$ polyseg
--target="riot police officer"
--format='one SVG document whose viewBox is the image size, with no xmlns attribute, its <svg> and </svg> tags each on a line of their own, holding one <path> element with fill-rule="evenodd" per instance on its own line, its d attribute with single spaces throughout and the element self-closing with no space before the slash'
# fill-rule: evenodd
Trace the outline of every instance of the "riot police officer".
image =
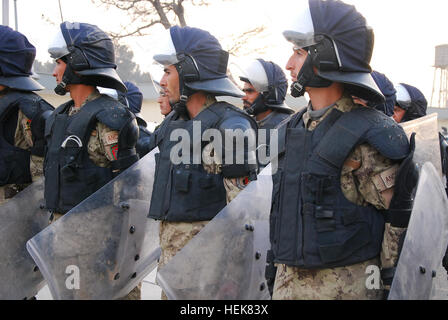
<svg viewBox="0 0 448 320">
<path fill-rule="evenodd" d="M 310 98 L 309 108 L 293 116 L 286 126 L 284 150 L 280 150 L 278 170 L 273 177 L 273 202 L 271 216 L 270 235 L 274 261 L 278 267 L 275 282 L 273 299 L 380 299 L 382 295 L 378 281 L 371 289 L 366 286 L 367 266 L 380 266 L 380 256 L 385 226 L 384 214 L 388 208 L 391 215 L 404 224 L 411 211 L 403 206 L 411 196 L 406 192 L 397 192 L 397 184 L 408 183 L 415 186 L 415 178 L 411 181 L 401 178 L 393 179 L 402 171 L 399 164 L 411 154 L 409 142 L 402 128 L 384 114 L 372 108 L 355 105 L 352 96 L 376 103 L 384 102 L 384 98 L 371 76 L 370 60 L 373 48 L 373 31 L 368 27 L 364 18 L 354 7 L 337 0 L 309 0 L 297 8 L 299 14 L 292 26 L 284 32 L 285 39 L 293 43 L 293 52 L 285 68 L 291 72 L 293 82 L 291 95 L 298 97 L 307 92 Z M 406 164 L 413 168 L 410 160 Z"/>
<path fill-rule="evenodd" d="M 251 63 L 245 68 L 243 76 L 240 76 L 240 80 L 244 82 L 244 86 L 243 91 L 246 95 L 242 98 L 244 106 L 244 110 L 250 115 L 254 117 L 257 122 L 259 129 L 265 131 L 265 141 L 261 141 L 259 133 L 259 155 L 263 155 L 269 158 L 270 154 L 269 148 L 271 135 L 271 131 L 278 125 L 293 114 L 294 110 L 289 107 L 285 104 L 285 100 L 288 84 L 285 74 L 279 66 L 272 62 L 261 59 L 257 59 Z"/>
<path fill-rule="evenodd" d="M 393 119 L 398 123 L 409 121 L 423 117 L 426 115 L 427 107 L 427 101 L 422 92 L 418 88 L 402 83 L 401 83 L 396 86 L 397 96 L 396 106 L 395 104 Z"/>
<path fill-rule="evenodd" d="M 56 219 L 73 208 L 139 159 L 135 149 L 139 131 L 135 117 L 129 109 L 110 96 L 100 94 L 96 86 L 124 91 L 127 89 L 116 72 L 114 49 L 111 39 L 97 26 L 84 23 L 63 22 L 60 26 L 55 38 L 48 51 L 57 64 L 53 73 L 57 83 L 55 92 L 60 95 L 70 94 L 71 100 L 58 107 L 47 121 L 45 131 L 47 147 L 45 162 L 45 196 L 46 206 Z M 128 297 L 134 299 L 140 297 L 140 291 L 137 287 Z"/>
<path fill-rule="evenodd" d="M 143 102 L 143 94 L 135 84 L 126 80 L 124 83 L 127 89 L 126 94 L 118 91 L 118 99 L 123 105 L 127 105 L 136 117 L 137 123 L 139 127 L 139 138 L 136 147 L 137 152 L 140 158 L 143 158 L 149 151 L 149 147 L 151 132 L 147 129 L 147 125 L 146 121 L 142 118 L 141 114 L 141 110 Z"/>
<path fill-rule="evenodd" d="M 32 92 L 44 89 L 40 84 L 31 78 L 32 73 L 31 69 L 36 55 L 36 49 L 23 34 L 17 32 L 6 26 L 0 26 L 0 204 L 13 197 L 37 178 L 42 176 L 44 148 L 43 128 L 45 124 L 45 120 L 54 108 L 39 96 Z"/>
<path fill-rule="evenodd" d="M 216 96 L 225 96 L 242 97 L 242 93 L 228 78 L 226 74 L 229 54 L 223 49 L 217 39 L 208 32 L 200 29 L 187 27 L 171 27 L 166 37 L 166 43 L 161 43 L 161 48 L 153 58 L 164 67 L 164 75 L 161 80 L 160 84 L 173 109 L 155 133 L 154 146 L 158 146 L 160 153 L 156 155 L 156 172 L 150 209 L 148 217 L 161 220 L 160 231 L 160 243 L 162 250 L 158 268 L 163 266 L 223 208 L 247 185 L 250 180 L 256 178 L 257 168 L 255 150 L 256 140 L 250 149 L 247 143 L 243 149 L 234 149 L 234 139 L 225 139 L 225 133 L 239 129 L 248 133 L 247 139 L 255 139 L 257 126 L 255 121 L 241 110 L 226 102 L 217 102 Z M 181 129 L 190 138 L 185 149 L 175 152 L 178 141 L 171 141 L 177 129 Z M 201 141 L 201 137 L 209 129 L 214 129 L 214 133 L 219 133 L 223 143 L 221 148 L 214 144 Z M 171 153 L 189 153 L 187 158 L 179 162 L 173 161 Z M 241 164 L 233 161 L 240 156 L 244 160 Z M 228 151 L 233 151 L 233 159 L 224 158 L 231 156 Z M 193 149 L 193 155 L 188 151 Z"/>
<path fill-rule="evenodd" d="M 360 99 L 356 97 L 353 97 L 355 103 L 363 105 L 372 107 L 382 112 L 390 117 L 394 115 L 394 109 L 396 102 L 396 90 L 393 84 L 384 74 L 377 71 L 373 71 L 372 76 L 374 80 L 381 92 L 385 96 L 385 101 L 380 103 L 374 103 Z"/>
</svg>

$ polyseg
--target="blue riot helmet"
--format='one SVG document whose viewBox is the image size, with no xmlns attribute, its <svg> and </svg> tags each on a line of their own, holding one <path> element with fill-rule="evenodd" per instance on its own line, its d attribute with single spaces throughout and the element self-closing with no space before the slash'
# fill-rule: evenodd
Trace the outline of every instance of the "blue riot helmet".
<svg viewBox="0 0 448 320">
<path fill-rule="evenodd" d="M 288 85 L 288 82 L 282 69 L 275 63 L 261 59 L 254 60 L 245 69 L 242 76 L 240 76 L 241 81 L 251 84 L 260 94 L 250 107 L 244 110 L 249 114 L 255 116 L 270 109 L 285 113 L 291 114 L 295 111 L 288 107 L 284 102 Z"/>
<path fill-rule="evenodd" d="M 33 73 L 32 68 L 36 53 L 36 49 L 28 40 L 24 35 L 6 26 L 0 26 L 0 85 L 2 85 L 14 89 L 26 91 L 35 91 L 44 89 L 45 88 L 32 78 Z"/>
<path fill-rule="evenodd" d="M 334 82 L 343 83 L 348 93 L 368 101 L 377 102 L 383 102 L 384 98 L 371 75 L 372 70 L 370 66 L 374 43 L 374 34 L 372 29 L 367 26 L 365 18 L 352 5 L 348 5 L 338 0 L 304 0 L 297 7 L 299 11 L 297 16 L 283 34 L 287 40 L 293 43 L 296 49 L 304 49 L 308 51 L 308 56 L 295 81 L 292 86 L 291 94 L 296 97 L 304 95 L 306 87 L 328 87 Z"/>
<path fill-rule="evenodd" d="M 114 89 L 121 91 L 126 91 L 126 87 L 121 80 L 116 71 L 115 54 L 113 43 L 109 36 L 96 26 L 85 23 L 77 23 L 63 22 L 48 50 L 52 58 L 56 60 L 59 59 L 63 60 L 67 65 L 62 81 L 55 89 L 55 92 L 60 95 L 66 95 L 66 86 L 70 84 L 81 84 L 104 87 Z"/>
<path fill-rule="evenodd" d="M 376 103 L 368 102 L 368 105 L 382 112 L 390 117 L 394 114 L 394 108 L 396 101 L 396 90 L 392 82 L 383 74 L 377 71 L 373 71 L 372 76 L 375 82 L 381 91 L 385 98 L 385 102 L 381 103 Z"/>
<path fill-rule="evenodd" d="M 128 81 L 124 82 L 125 86 L 126 84 L 127 90 L 126 95 L 125 95 L 128 102 L 128 105 L 131 111 L 136 115 L 140 115 L 141 110 L 143 102 L 143 95 L 139 88 L 133 83 Z"/>
<path fill-rule="evenodd" d="M 143 95 L 139 88 L 133 83 L 126 80 L 124 83 L 127 89 L 127 93 L 118 92 L 118 99 L 123 105 L 127 106 L 136 117 L 138 124 L 146 127 L 147 125 L 146 120 L 145 122 L 141 115 L 141 110 L 143 102 Z"/>
<path fill-rule="evenodd" d="M 426 99 L 422 92 L 418 88 L 402 83 L 401 83 L 396 86 L 397 94 L 397 104 L 400 108 L 405 110 L 406 112 L 402 120 L 402 122 L 410 121 L 425 116 L 427 111 L 427 106 L 428 104 Z"/>
<path fill-rule="evenodd" d="M 196 92 L 201 91 L 209 93 L 216 96 L 230 96 L 242 98 L 243 94 L 236 85 L 231 82 L 227 75 L 227 68 L 229 56 L 228 52 L 223 50 L 218 40 L 208 32 L 197 28 L 173 26 L 169 29 L 166 35 L 159 44 L 160 48 L 156 52 L 154 56 L 154 60 L 164 66 L 174 65 L 179 74 L 180 101 L 176 102 L 173 108 L 179 112 L 185 114 L 186 112 L 186 103 L 189 97 Z"/>
</svg>

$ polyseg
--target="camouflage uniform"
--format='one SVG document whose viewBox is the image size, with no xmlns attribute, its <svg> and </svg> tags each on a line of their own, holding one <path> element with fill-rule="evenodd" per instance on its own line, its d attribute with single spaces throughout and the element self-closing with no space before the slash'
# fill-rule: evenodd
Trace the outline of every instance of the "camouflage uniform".
<svg viewBox="0 0 448 320">
<path fill-rule="evenodd" d="M 384 296 L 382 290 L 366 289 L 366 281 L 369 276 L 366 272 L 367 267 L 371 265 L 380 266 L 380 256 L 371 260 L 357 264 L 338 268 L 309 270 L 278 264 L 273 296 L 273 300 L 312 299 L 380 299 Z M 347 158 L 341 173 L 341 188 L 346 198 L 356 204 L 366 206 L 370 204 L 381 210 L 388 209 L 393 192 L 395 177 L 398 166 L 392 161 L 381 155 L 378 151 L 368 144 L 364 144 L 356 147 Z M 309 111 L 304 114 L 303 120 L 308 130 L 313 131 L 330 113 L 334 108 L 345 113 L 362 106 L 355 105 L 351 97 L 345 95 L 324 113 L 317 121 L 310 118 Z M 387 248 L 387 256 L 382 253 L 381 258 L 391 260 L 396 252 L 396 248 Z M 385 232 L 385 239 L 395 233 Z"/>
<path fill-rule="evenodd" d="M 19 110 L 18 115 L 17 125 L 14 138 L 14 146 L 18 147 L 25 150 L 29 150 L 33 147 L 33 143 L 31 131 L 31 121 L 25 116 L 21 110 Z M 28 186 L 30 184 L 10 184 L 8 185 L 0 186 L 0 205 L 6 203 L 9 199 L 13 197 Z M 34 182 L 43 175 L 43 158 L 31 154 L 30 163 L 30 169 L 32 177 L 32 181 Z"/>
<path fill-rule="evenodd" d="M 89 157 L 96 166 L 103 167 L 109 167 L 112 161 L 117 160 L 118 148 L 118 138 L 119 132 L 112 130 L 98 121 L 95 128 L 91 133 L 91 136 L 87 145 Z M 68 114 L 71 116 L 79 112 L 86 103 L 94 100 L 100 97 L 100 93 L 98 91 L 94 91 L 80 107 L 71 107 Z M 141 284 L 140 284 L 132 290 L 129 294 L 121 298 L 123 300 L 141 300 Z M 63 216 L 55 212 L 53 222 Z"/>
<path fill-rule="evenodd" d="M 117 159 L 118 143 L 118 132 L 110 129 L 102 123 L 97 122 L 95 129 L 91 131 L 91 136 L 87 145 L 89 157 L 96 166 L 103 167 L 109 167 L 111 162 Z M 95 91 L 89 95 L 85 102 L 79 107 L 71 107 L 68 113 L 69 117 L 79 112 L 86 103 L 97 99 L 100 95 L 99 91 Z M 60 213 L 54 213 L 54 217 L 61 217 Z"/>
<path fill-rule="evenodd" d="M 111 161 L 117 160 L 118 142 L 118 131 L 113 131 L 103 124 L 99 122 L 97 122 L 95 130 L 91 131 L 91 136 L 88 143 L 88 149 L 89 157 L 93 162 L 96 165 L 100 167 L 109 167 Z M 99 91 L 95 91 L 88 97 L 81 107 L 72 107 L 69 111 L 69 116 L 76 114 L 86 103 L 97 99 L 100 95 Z"/>
<path fill-rule="evenodd" d="M 161 255 L 158 266 L 159 270 L 170 261 L 169 260 L 173 257 L 197 234 L 206 226 L 209 221 L 186 222 L 176 222 L 162 221 L 160 224 L 160 230 L 159 235 L 160 237 Z M 205 170 L 211 174 L 218 174 L 222 172 L 221 165 L 221 159 L 218 158 L 212 147 L 212 144 L 205 146 L 202 152 L 203 165 Z M 237 196 L 240 191 L 244 189 L 248 182 L 247 178 L 231 179 L 223 178 L 226 194 L 226 200 L 228 204 Z M 214 97 L 209 96 L 204 106 L 200 111 L 202 111 L 216 102 Z M 167 300 L 166 294 L 162 291 L 162 300 Z"/>
</svg>

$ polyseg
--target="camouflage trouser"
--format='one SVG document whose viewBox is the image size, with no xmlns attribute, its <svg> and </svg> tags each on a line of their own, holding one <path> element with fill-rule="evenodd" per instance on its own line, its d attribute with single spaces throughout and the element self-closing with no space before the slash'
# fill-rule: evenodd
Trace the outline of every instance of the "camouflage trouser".
<svg viewBox="0 0 448 320">
<path fill-rule="evenodd" d="M 382 270 L 390 269 L 395 267 L 398 261 L 400 248 L 400 241 L 402 236 L 405 237 L 404 233 L 406 230 L 406 228 L 402 228 L 392 227 L 390 223 L 386 223 L 382 245 L 381 258 L 381 266 Z M 384 284 L 384 288 L 387 293 L 392 285 L 387 282 L 391 282 L 393 278 L 383 279 L 386 283 Z M 393 274 L 390 274 L 388 276 L 392 278 Z"/>
<path fill-rule="evenodd" d="M 1 186 L 0 189 L 0 205 L 1 205 L 5 203 L 6 203 L 7 200 L 5 196 L 5 189 L 4 191 L 5 187 L 3 186 Z"/>
<path fill-rule="evenodd" d="M 142 283 L 139 283 L 130 293 L 123 297 L 116 300 L 141 300 L 141 291 Z M 50 220 L 50 224 L 56 221 L 62 217 L 63 215 L 58 213 L 54 213 L 53 215 L 53 219 L 51 222 Z"/>
<path fill-rule="evenodd" d="M 378 300 L 383 298 L 383 294 L 382 289 L 368 289 L 366 283 L 370 275 L 367 271 L 369 266 L 374 266 L 378 269 L 379 259 L 377 258 L 359 264 L 343 267 L 328 269 L 317 269 L 311 270 L 288 266 L 280 264 L 278 265 L 272 300 Z"/>
<path fill-rule="evenodd" d="M 141 291 L 142 283 L 139 283 L 130 293 L 123 297 L 116 300 L 141 300 Z"/>
<path fill-rule="evenodd" d="M 168 222 L 164 221 L 160 223 L 160 228 L 159 232 L 161 251 L 161 255 L 159 260 L 158 269 L 159 270 L 173 257 L 197 234 L 202 230 L 209 221 L 193 222 L 188 223 L 178 222 Z M 161 300 L 167 300 L 167 297 L 162 290 Z"/>
</svg>

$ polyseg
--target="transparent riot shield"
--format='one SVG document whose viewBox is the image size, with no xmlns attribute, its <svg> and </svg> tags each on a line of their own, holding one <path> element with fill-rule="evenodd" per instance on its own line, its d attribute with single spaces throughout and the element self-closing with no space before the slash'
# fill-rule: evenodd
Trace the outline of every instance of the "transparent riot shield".
<svg viewBox="0 0 448 320">
<path fill-rule="evenodd" d="M 271 171 L 271 165 L 268 165 L 258 177 L 257 181 L 252 182 L 229 204 L 211 221 L 176 255 L 158 272 L 157 280 L 169 299 L 194 300 L 216 299 L 221 300 L 261 300 L 270 298 L 265 279 L 266 254 L 270 248 L 269 233 L 269 217 L 271 205 L 272 182 Z"/>
<path fill-rule="evenodd" d="M 448 200 L 442 183 L 437 171 L 432 164 L 429 162 L 424 164 L 421 172 L 413 209 L 402 250 L 399 259 L 396 271 L 389 295 L 389 299 L 394 300 L 400 299 L 413 300 L 421 300 L 430 299 L 436 273 L 440 266 L 448 243 Z"/>
<path fill-rule="evenodd" d="M 159 151 L 156 149 L 66 214 L 33 238 L 27 244 L 27 248 L 47 281 L 49 288 L 54 299 L 117 299 L 125 296 L 147 275 L 153 270 L 160 255 L 158 236 L 158 223 L 147 218 L 152 193 L 155 165 L 154 154 Z"/>
<path fill-rule="evenodd" d="M 409 138 L 414 131 L 416 134 L 416 148 L 413 159 L 420 168 L 427 162 L 431 162 L 436 169 L 440 177 L 442 177 L 442 169 L 439 136 L 437 114 L 432 114 L 412 121 L 401 123 L 401 125 Z"/>
<path fill-rule="evenodd" d="M 40 179 L 18 194 L 0 207 L 0 299 L 28 299 L 34 297 L 43 286 L 45 282 L 43 277 L 33 260 L 26 249 L 26 242 L 35 235 L 48 226 L 49 220 L 49 215 L 44 207 L 43 192 L 44 186 L 43 179 Z"/>
</svg>

